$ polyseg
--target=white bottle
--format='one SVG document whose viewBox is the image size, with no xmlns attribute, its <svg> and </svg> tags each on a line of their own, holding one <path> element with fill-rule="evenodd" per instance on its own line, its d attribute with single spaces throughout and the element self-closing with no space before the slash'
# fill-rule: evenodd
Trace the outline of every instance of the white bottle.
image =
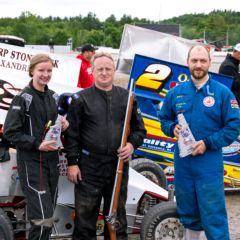
<svg viewBox="0 0 240 240">
<path fill-rule="evenodd" d="M 181 113 L 182 114 L 178 114 L 177 119 L 178 117 L 178 122 L 181 126 L 181 129 L 179 133 L 178 144 L 179 149 L 180 153 L 181 154 L 179 154 L 181 158 L 185 157 L 191 154 L 192 152 L 192 147 L 195 142 L 196 142 L 195 139 L 183 114 Z"/>
<path fill-rule="evenodd" d="M 45 137 L 45 140 L 49 141 L 50 140 L 55 140 L 56 142 L 56 144 L 53 144 L 53 146 L 58 148 L 62 146 L 61 137 L 61 126 L 62 116 L 60 115 L 59 114 L 56 120 L 54 125 L 50 127 L 50 128 L 47 133 Z"/>
</svg>

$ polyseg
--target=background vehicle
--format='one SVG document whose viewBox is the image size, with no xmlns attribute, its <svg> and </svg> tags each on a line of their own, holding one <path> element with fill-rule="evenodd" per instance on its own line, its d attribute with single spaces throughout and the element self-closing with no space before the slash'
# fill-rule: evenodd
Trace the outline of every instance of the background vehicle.
<svg viewBox="0 0 240 240">
<path fill-rule="evenodd" d="M 0 43 L 10 44 L 13 45 L 23 47 L 25 46 L 25 40 L 22 38 L 14 36 L 8 35 L 0 35 Z"/>
</svg>

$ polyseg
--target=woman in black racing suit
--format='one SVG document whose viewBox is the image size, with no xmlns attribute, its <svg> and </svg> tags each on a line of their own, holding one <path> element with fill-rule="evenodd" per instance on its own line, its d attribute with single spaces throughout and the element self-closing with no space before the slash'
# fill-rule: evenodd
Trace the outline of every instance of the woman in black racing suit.
<svg viewBox="0 0 240 240">
<path fill-rule="evenodd" d="M 31 222 L 31 226 L 28 239 L 34 240 L 37 239 L 49 239 L 54 219 L 53 218 L 54 209 L 56 204 L 58 179 L 59 174 L 58 167 L 59 157 L 57 148 L 53 146 L 55 140 L 44 141 L 44 137 L 46 132 L 46 124 L 50 121 L 55 122 L 58 115 L 56 101 L 57 94 L 50 90 L 47 85 L 51 79 L 53 66 L 53 61 L 48 55 L 42 54 L 37 54 L 31 59 L 29 67 L 29 76 L 32 78 L 30 82 L 18 95 L 14 97 L 7 115 L 4 126 L 4 137 L 15 145 L 17 150 L 17 163 L 21 186 L 27 203 L 27 212 L 28 218 Z M 62 117 L 62 131 L 68 127 L 68 122 Z"/>
</svg>

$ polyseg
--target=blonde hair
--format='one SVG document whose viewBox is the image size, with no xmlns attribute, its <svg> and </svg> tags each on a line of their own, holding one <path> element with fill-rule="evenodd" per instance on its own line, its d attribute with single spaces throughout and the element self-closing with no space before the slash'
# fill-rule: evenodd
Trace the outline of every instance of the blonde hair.
<svg viewBox="0 0 240 240">
<path fill-rule="evenodd" d="M 30 77 L 33 77 L 33 74 L 32 73 L 36 65 L 43 62 L 51 62 L 53 66 L 53 61 L 50 57 L 49 55 L 45 54 L 37 54 L 35 55 L 31 58 L 30 63 L 28 67 L 28 72 Z"/>
</svg>

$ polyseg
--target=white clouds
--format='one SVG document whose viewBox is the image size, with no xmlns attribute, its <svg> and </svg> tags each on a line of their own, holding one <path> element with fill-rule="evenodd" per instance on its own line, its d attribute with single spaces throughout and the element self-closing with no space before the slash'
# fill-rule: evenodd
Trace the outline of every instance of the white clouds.
<svg viewBox="0 0 240 240">
<path fill-rule="evenodd" d="M 162 20 L 176 16 L 179 16 L 188 13 L 208 13 L 214 9 L 225 10 L 223 9 L 240 11 L 240 5 L 239 0 L 218 1 L 218 0 L 205 1 L 187 0 L 144 0 L 146 1 L 138 0 L 87 0 L 41 0 L 37 1 L 29 0 L 0 0 L 0 17 L 18 17 L 22 12 L 27 11 L 31 12 L 33 14 L 39 15 L 43 17 L 52 16 L 66 17 L 80 15 L 85 16 L 90 12 L 95 13 L 100 20 L 104 20 L 112 14 L 114 14 L 118 20 L 125 14 L 132 17 L 145 18 L 156 21 Z"/>
</svg>

